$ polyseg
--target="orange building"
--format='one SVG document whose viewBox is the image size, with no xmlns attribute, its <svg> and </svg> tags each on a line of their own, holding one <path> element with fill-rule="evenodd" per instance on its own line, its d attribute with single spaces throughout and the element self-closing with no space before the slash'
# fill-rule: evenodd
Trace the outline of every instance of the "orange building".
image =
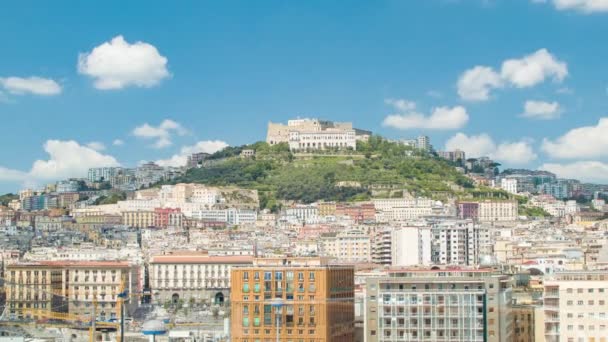
<svg viewBox="0 0 608 342">
<path fill-rule="evenodd" d="M 336 204 L 335 216 L 348 216 L 356 222 L 375 221 L 376 210 L 374 203 L 369 203 L 364 203 L 357 204 L 341 203 Z"/>
<path fill-rule="evenodd" d="M 236 267 L 231 270 L 231 341 L 238 342 L 271 341 L 316 342 L 349 342 L 354 340 L 354 266 L 338 266 L 328 265 L 326 258 L 263 258 L 254 260 L 253 266 Z"/>
</svg>

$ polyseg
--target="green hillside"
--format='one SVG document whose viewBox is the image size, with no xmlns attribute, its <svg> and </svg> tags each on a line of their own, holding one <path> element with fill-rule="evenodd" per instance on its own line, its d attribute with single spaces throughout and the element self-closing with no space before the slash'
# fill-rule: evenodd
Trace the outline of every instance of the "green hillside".
<svg viewBox="0 0 608 342">
<path fill-rule="evenodd" d="M 498 197 L 506 196 L 504 192 L 492 190 L 476 191 L 470 179 L 460 173 L 448 162 L 433 155 L 399 144 L 390 142 L 380 137 L 373 137 L 367 142 L 358 142 L 357 151 L 327 151 L 311 153 L 294 154 L 290 152 L 286 144 L 271 146 L 263 142 L 237 147 L 229 147 L 212 155 L 203 167 L 191 169 L 182 177 L 172 180 L 171 183 L 188 182 L 219 186 L 234 185 L 245 188 L 259 190 L 261 206 L 265 208 L 277 209 L 279 200 L 290 200 L 308 203 L 320 200 L 333 201 L 350 201 L 365 200 L 375 196 L 401 196 L 405 190 L 415 196 L 425 196 L 441 199 L 453 196 L 464 197 L 477 197 L 481 196 Z M 244 148 L 256 150 L 255 158 L 242 158 L 238 156 Z"/>
</svg>

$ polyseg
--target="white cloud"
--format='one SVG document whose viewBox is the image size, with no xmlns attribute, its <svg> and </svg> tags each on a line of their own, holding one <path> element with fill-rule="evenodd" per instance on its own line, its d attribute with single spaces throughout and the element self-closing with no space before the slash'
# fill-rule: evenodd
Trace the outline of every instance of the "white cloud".
<svg viewBox="0 0 608 342">
<path fill-rule="evenodd" d="M 202 152 L 209 153 L 213 153 L 218 151 L 228 146 L 229 146 L 226 142 L 218 140 L 208 140 L 206 141 L 200 141 L 193 145 L 189 146 L 185 146 L 180 149 L 180 152 L 167 159 L 157 160 L 156 163 L 161 166 L 172 166 L 177 167 L 186 165 L 187 159 L 188 156 L 194 153 Z"/>
<path fill-rule="evenodd" d="M 593 126 L 586 126 L 575 128 L 567 132 L 563 135 L 554 140 L 544 139 L 542 145 L 542 150 L 549 154 L 552 158 L 576 159 L 587 158 L 594 158 L 608 156 L 608 117 L 604 117 L 599 120 L 597 125 Z"/>
<path fill-rule="evenodd" d="M 465 152 L 467 158 L 471 157 L 471 158 L 475 157 L 488 156 L 497 148 L 493 140 L 488 134 L 484 133 L 475 136 L 475 135 L 468 136 L 465 134 L 459 132 L 445 142 L 445 151 L 451 151 L 459 149 Z"/>
<path fill-rule="evenodd" d="M 504 142 L 498 145 L 495 151 L 490 154 L 490 157 L 502 163 L 505 163 L 509 165 L 521 165 L 526 164 L 537 159 L 537 155 L 534 151 L 531 145 L 531 141 L 525 140 L 514 142 Z"/>
<path fill-rule="evenodd" d="M 392 99 L 388 98 L 390 99 L 385 99 L 385 103 L 394 107 L 395 109 L 403 112 L 415 110 L 416 106 L 415 102 L 403 99 Z"/>
<path fill-rule="evenodd" d="M 585 13 L 604 12 L 608 12 L 608 0 L 553 0 L 553 3 L 556 9 L 561 10 L 574 10 L 579 11 Z"/>
<path fill-rule="evenodd" d="M 515 86 L 519 88 L 530 87 L 542 82 L 548 78 L 552 78 L 557 82 L 561 82 L 568 74 L 567 63 L 558 60 L 550 53 L 545 49 L 541 49 L 520 59 L 510 59 L 503 62 L 501 70 L 501 77 Z"/>
<path fill-rule="evenodd" d="M 15 95 L 31 94 L 48 96 L 60 94 L 63 88 L 54 80 L 34 76 L 26 78 L 16 77 L 12 77 L 0 78 L 0 86 L 4 88 L 8 92 Z"/>
<path fill-rule="evenodd" d="M 150 44 L 139 41 L 132 44 L 126 42 L 122 35 L 114 37 L 110 42 L 105 42 L 87 53 L 81 53 L 78 58 L 78 72 L 94 78 L 94 86 L 98 89 L 121 89 L 128 86 L 147 87 L 156 86 L 164 79 L 170 76 L 167 66 L 167 58 L 159 54 L 157 48 Z"/>
<path fill-rule="evenodd" d="M 106 149 L 106 147 L 102 142 L 96 141 L 91 141 L 93 142 L 89 142 L 86 146 L 94 150 L 98 151 L 102 151 Z"/>
<path fill-rule="evenodd" d="M 142 125 L 135 128 L 132 133 L 134 135 L 137 137 L 156 140 L 153 145 L 156 148 L 161 148 L 166 147 L 172 145 L 171 137 L 172 133 L 176 133 L 179 135 L 183 135 L 187 134 L 187 130 L 180 124 L 174 121 L 169 119 L 165 119 L 157 127 L 145 123 Z"/>
<path fill-rule="evenodd" d="M 44 145 L 44 149 L 49 155 L 49 160 L 38 160 L 34 162 L 32 168 L 29 173 L 29 177 L 36 179 L 61 179 L 71 177 L 81 177 L 86 175 L 89 168 L 93 167 L 108 166 L 118 166 L 120 165 L 116 159 L 109 155 L 105 155 L 89 147 L 81 145 L 75 141 L 48 140 Z"/>
<path fill-rule="evenodd" d="M 555 119 L 559 118 L 560 114 L 562 110 L 558 102 L 547 102 L 541 101 L 529 100 L 524 103 L 524 111 L 522 114 L 523 117 L 538 119 L 547 120 Z"/>
<path fill-rule="evenodd" d="M 556 82 L 561 82 L 568 74 L 567 64 L 557 59 L 546 49 L 540 49 L 533 53 L 525 56 L 519 59 L 508 59 L 503 62 L 499 73 L 489 66 L 476 66 L 465 71 L 459 78 L 457 84 L 458 94 L 463 100 L 474 101 L 487 101 L 491 96 L 491 90 L 501 88 L 507 85 L 519 88 L 531 87 L 543 82 L 547 79 L 551 78 Z"/>
<path fill-rule="evenodd" d="M 498 162 L 505 163 L 511 165 L 524 165 L 534 160 L 538 157 L 534 152 L 530 140 L 524 139 L 514 142 L 505 141 L 497 145 L 494 141 L 488 134 L 484 133 L 477 135 L 468 136 L 463 133 L 458 133 L 446 141 L 445 150 L 454 150 L 459 149 L 465 152 L 467 158 L 472 158 L 486 156 L 494 159 Z"/>
<path fill-rule="evenodd" d="M 461 106 L 449 107 L 440 107 L 434 108 L 429 115 L 422 114 L 415 111 L 415 102 L 404 100 L 387 100 L 387 103 L 391 105 L 401 113 L 389 115 L 384 119 L 383 124 L 385 126 L 403 130 L 412 129 L 423 129 L 444 130 L 457 129 L 463 127 L 468 121 L 469 117 L 465 108 Z"/>
<path fill-rule="evenodd" d="M 124 145 L 124 141 L 120 139 L 115 139 L 112 143 L 112 145 L 116 146 L 120 146 Z"/>
<path fill-rule="evenodd" d="M 112 156 L 103 154 L 89 147 L 81 145 L 77 142 L 72 140 L 47 140 L 43 146 L 46 153 L 48 153 L 48 159 L 44 160 L 35 160 L 29 172 L 5 168 L 0 166 L 0 181 L 23 181 L 29 184 L 35 184 L 41 181 L 58 180 L 73 177 L 85 177 L 90 167 L 113 166 L 119 166 L 118 161 Z"/>
<path fill-rule="evenodd" d="M 539 169 L 549 171 L 554 173 L 561 178 L 568 178 L 577 179 L 586 182 L 604 183 L 604 184 L 608 183 L 608 164 L 597 161 L 579 161 L 577 162 L 563 164 L 557 163 L 546 163 L 541 165 Z"/>
<path fill-rule="evenodd" d="M 10 169 L 0 166 L 0 181 L 21 181 L 26 179 L 27 175 L 27 173 L 18 170 Z"/>
<path fill-rule="evenodd" d="M 458 93 L 462 99 L 470 101 L 484 101 L 489 99 L 491 89 L 502 87 L 503 84 L 500 75 L 494 71 L 491 67 L 478 66 L 465 71 L 460 77 L 457 83 Z"/>
</svg>

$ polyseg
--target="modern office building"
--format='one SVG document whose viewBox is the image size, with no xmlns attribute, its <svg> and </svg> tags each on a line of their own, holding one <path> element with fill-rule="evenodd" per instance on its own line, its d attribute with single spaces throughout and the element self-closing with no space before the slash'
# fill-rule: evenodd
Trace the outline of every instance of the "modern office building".
<svg viewBox="0 0 608 342">
<path fill-rule="evenodd" d="M 410 341 L 500 342 L 511 342 L 513 331 L 512 323 L 510 278 L 484 269 L 393 269 L 386 277 L 371 277 L 367 279 L 365 307 L 365 341 L 371 342 Z"/>
<path fill-rule="evenodd" d="M 545 278 L 544 283 L 545 335 L 545 342 L 574 342 L 587 341 L 604 342 L 608 341 L 608 273 L 604 271 L 568 271 L 559 272 Z"/>
<path fill-rule="evenodd" d="M 347 342 L 354 341 L 354 266 L 339 266 L 329 265 L 326 258 L 266 258 L 254 260 L 253 266 L 233 268 L 231 274 L 231 341 L 236 342 L 271 341 L 284 341 Z"/>
</svg>

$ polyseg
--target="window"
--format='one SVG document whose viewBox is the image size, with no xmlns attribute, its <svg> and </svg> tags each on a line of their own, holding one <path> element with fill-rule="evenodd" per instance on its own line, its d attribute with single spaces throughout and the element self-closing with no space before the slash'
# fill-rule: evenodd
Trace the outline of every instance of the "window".
<svg viewBox="0 0 608 342">
<path fill-rule="evenodd" d="M 313 272 L 309 272 L 309 280 L 314 281 L 315 279 L 315 273 Z"/>
<path fill-rule="evenodd" d="M 243 273 L 243 280 L 248 281 L 249 277 L 248 276 L 248 272 L 246 271 L 244 272 Z"/>
</svg>

